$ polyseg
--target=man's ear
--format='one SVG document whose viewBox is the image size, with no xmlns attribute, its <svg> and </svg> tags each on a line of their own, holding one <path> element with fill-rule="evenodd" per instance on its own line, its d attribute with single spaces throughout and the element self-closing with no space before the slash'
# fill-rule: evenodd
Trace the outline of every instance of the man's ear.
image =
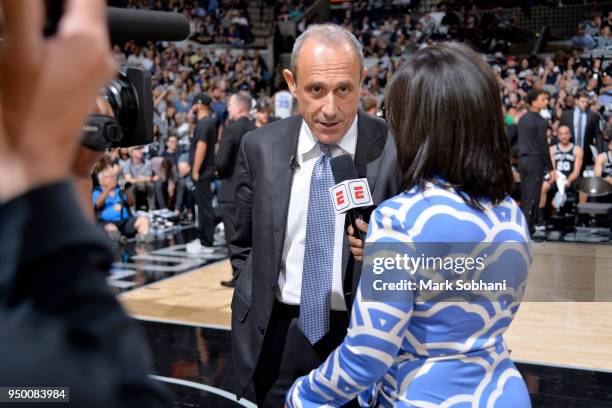
<svg viewBox="0 0 612 408">
<path fill-rule="evenodd" d="M 289 88 L 290 93 L 291 93 L 294 98 L 297 98 L 297 88 L 296 79 L 293 74 L 289 69 L 284 69 L 283 72 L 283 76 Z"/>
<path fill-rule="evenodd" d="M 363 84 L 363 82 L 365 79 L 368 73 L 368 69 L 366 68 L 364 68 L 360 79 L 360 84 Z"/>
</svg>

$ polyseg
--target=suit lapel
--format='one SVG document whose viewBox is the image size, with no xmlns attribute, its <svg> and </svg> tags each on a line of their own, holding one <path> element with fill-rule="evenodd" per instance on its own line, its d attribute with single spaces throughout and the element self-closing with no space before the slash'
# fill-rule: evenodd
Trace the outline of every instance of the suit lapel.
<svg viewBox="0 0 612 408">
<path fill-rule="evenodd" d="M 374 190 L 382 160 L 382 151 L 384 147 L 380 140 L 383 136 L 375 126 L 372 119 L 368 117 L 368 114 L 360 110 L 358 113 L 358 132 L 355 156 L 354 162 L 359 176 L 367 178 L 370 189 Z"/>
<path fill-rule="evenodd" d="M 275 271 L 279 271 L 283 245 L 286 231 L 288 209 L 291 192 L 293 173 L 290 168 L 290 162 L 292 157 L 296 154 L 300 128 L 302 121 L 302 117 L 293 117 L 284 132 L 282 132 L 273 144 L 272 149 L 272 157 L 274 181 L 271 188 L 272 194 L 272 214 L 274 237 Z"/>
<path fill-rule="evenodd" d="M 384 148 L 384 136 L 376 127 L 372 118 L 369 118 L 367 113 L 359 109 L 358 116 L 358 132 L 354 163 L 360 178 L 367 178 L 370 190 L 374 190 L 383 158 L 382 152 Z M 348 237 L 345 233 L 344 240 L 342 262 L 342 269 L 346 275 L 343 278 L 343 290 L 348 311 L 350 309 L 350 305 L 352 297 L 353 277 L 353 266 L 349 267 L 348 263 L 350 258 L 350 247 L 348 243 Z M 345 223 L 345 228 L 349 228 L 348 216 Z"/>
</svg>

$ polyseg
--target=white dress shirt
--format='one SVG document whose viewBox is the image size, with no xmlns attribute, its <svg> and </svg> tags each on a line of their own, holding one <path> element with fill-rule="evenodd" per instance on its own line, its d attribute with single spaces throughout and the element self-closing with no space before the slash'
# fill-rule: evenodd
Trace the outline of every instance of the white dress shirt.
<svg viewBox="0 0 612 408">
<path fill-rule="evenodd" d="M 321 154 L 317 140 L 305 122 L 302 120 L 298 143 L 298 149 L 296 157 L 299 167 L 294 173 L 290 196 L 286 232 L 283 249 L 278 285 L 279 289 L 276 293 L 277 300 L 282 303 L 292 305 L 300 305 L 300 299 L 305 248 L 306 230 L 311 177 L 314 166 Z M 342 259 L 344 235 L 345 214 L 336 215 L 334 237 L 332 281 L 331 310 L 346 311 L 343 292 L 343 282 Z M 354 158 L 357 140 L 357 116 L 352 125 L 333 151 L 332 155 L 350 154 Z"/>
</svg>

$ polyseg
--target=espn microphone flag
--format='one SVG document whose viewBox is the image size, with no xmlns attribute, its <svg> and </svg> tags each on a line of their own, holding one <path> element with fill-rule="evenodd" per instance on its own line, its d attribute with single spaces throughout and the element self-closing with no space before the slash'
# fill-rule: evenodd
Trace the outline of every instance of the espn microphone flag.
<svg viewBox="0 0 612 408">
<path fill-rule="evenodd" d="M 362 178 L 358 179 L 351 179 L 343 181 L 330 188 L 330 192 L 334 208 L 337 214 L 341 214 L 355 208 L 368 207 L 374 204 L 373 203 L 368 182 L 366 178 Z"/>
</svg>

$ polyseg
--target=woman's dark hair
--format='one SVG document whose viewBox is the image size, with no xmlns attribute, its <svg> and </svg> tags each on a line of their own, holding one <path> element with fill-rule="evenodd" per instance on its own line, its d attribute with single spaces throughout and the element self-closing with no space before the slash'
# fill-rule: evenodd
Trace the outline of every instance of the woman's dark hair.
<svg viewBox="0 0 612 408">
<path fill-rule="evenodd" d="M 499 87 L 493 71 L 478 54 L 465 45 L 453 43 L 442 43 L 417 51 L 393 78 L 388 86 L 385 101 L 389 127 L 397 142 L 400 164 L 403 175 L 402 186 L 407 189 L 417 186 L 423 188 L 428 181 L 438 185 L 456 188 L 468 203 L 477 208 L 482 208 L 482 200 L 487 199 L 496 204 L 503 200 L 511 191 L 513 182 L 509 144 L 506 136 Z"/>
</svg>

